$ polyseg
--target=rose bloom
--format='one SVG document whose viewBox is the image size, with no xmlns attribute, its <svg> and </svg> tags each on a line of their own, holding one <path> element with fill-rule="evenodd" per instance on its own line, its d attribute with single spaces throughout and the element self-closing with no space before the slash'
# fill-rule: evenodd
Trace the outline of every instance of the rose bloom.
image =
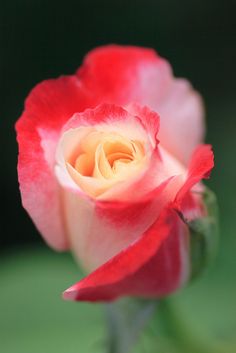
<svg viewBox="0 0 236 353">
<path fill-rule="evenodd" d="M 213 165 L 213 154 L 210 146 L 201 144 L 204 136 L 203 106 L 199 95 L 186 80 L 174 78 L 169 63 L 150 49 L 127 46 L 110 45 L 95 49 L 87 55 L 82 65 L 74 75 L 61 77 L 40 83 L 30 93 L 25 103 L 25 109 L 16 126 L 19 149 L 18 174 L 23 205 L 48 244 L 56 250 L 71 250 L 89 275 L 67 290 L 63 296 L 68 299 L 96 301 L 114 299 L 121 296 L 162 297 L 171 293 L 186 283 L 191 273 L 189 240 L 191 235 L 185 219 L 190 221 L 204 216 L 206 212 L 201 195 L 203 188 L 202 179 L 208 177 Z"/>
</svg>

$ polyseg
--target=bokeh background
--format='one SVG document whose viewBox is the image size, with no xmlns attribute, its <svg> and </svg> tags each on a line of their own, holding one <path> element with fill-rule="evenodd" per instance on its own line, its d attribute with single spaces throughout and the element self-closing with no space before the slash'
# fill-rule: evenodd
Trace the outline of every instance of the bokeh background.
<svg viewBox="0 0 236 353">
<path fill-rule="evenodd" d="M 14 123 L 22 112 L 24 99 L 33 86 L 41 80 L 73 73 L 80 64 L 84 55 L 95 46 L 109 43 L 130 44 L 152 47 L 171 62 L 176 76 L 187 77 L 202 94 L 206 105 L 208 130 L 207 141 L 213 144 L 216 158 L 216 167 L 208 184 L 218 195 L 221 219 L 221 239 L 218 256 L 212 268 L 198 281 L 172 298 L 170 303 L 184 322 L 196 340 L 207 344 L 199 353 L 210 352 L 236 352 L 236 208 L 235 204 L 236 194 L 236 30 L 236 2 L 228 0 L 181 0 L 98 0 L 57 1 L 51 0 L 0 0 L 0 81 L 1 185 L 0 290 L 0 353 L 64 352 L 104 353 L 104 327 L 100 305 L 65 303 L 60 298 L 61 291 L 79 278 L 80 274 L 70 255 L 56 254 L 47 248 L 21 205 L 16 173 L 17 147 L 15 140 Z M 163 344 L 161 353 L 184 352 L 168 339 L 159 338 L 159 345 Z M 158 352 L 157 347 L 153 350 L 148 346 L 148 332 L 134 352 Z"/>
</svg>

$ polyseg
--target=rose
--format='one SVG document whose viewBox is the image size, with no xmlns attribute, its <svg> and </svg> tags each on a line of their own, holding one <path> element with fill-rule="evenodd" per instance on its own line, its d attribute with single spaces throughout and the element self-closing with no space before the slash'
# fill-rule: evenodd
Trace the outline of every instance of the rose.
<svg viewBox="0 0 236 353">
<path fill-rule="evenodd" d="M 111 45 L 95 49 L 88 54 L 81 68 L 73 75 L 42 82 L 33 89 L 26 101 L 24 111 L 16 126 L 19 146 L 18 174 L 23 205 L 50 246 L 58 250 L 71 249 L 90 274 L 65 292 L 65 298 L 90 301 L 107 300 L 126 295 L 150 297 L 162 297 L 176 290 L 186 282 L 190 273 L 189 246 L 189 229 L 184 219 L 192 220 L 203 216 L 206 212 L 201 195 L 196 192 L 202 189 L 201 179 L 207 177 L 213 166 L 213 156 L 210 146 L 201 144 L 204 133 L 202 100 L 186 80 L 174 78 L 169 64 L 149 49 Z"/>
</svg>

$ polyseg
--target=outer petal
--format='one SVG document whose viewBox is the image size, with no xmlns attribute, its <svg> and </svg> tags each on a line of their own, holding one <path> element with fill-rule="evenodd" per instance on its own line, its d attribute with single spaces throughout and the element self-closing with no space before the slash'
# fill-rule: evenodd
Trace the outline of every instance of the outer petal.
<svg viewBox="0 0 236 353">
<path fill-rule="evenodd" d="M 179 192 L 176 198 L 177 201 L 180 201 L 189 190 L 197 183 L 203 178 L 208 178 L 212 169 L 214 166 L 214 157 L 211 145 L 205 145 L 207 144 L 203 145 L 199 145 L 195 150 L 190 161 L 188 169 L 188 175 L 187 179 L 185 183 Z"/>
<path fill-rule="evenodd" d="M 214 156 L 211 145 L 199 145 L 195 150 L 191 158 L 188 169 L 188 173 L 187 178 L 184 184 L 176 195 L 175 204 L 178 210 L 185 211 L 186 203 L 191 202 L 189 192 L 193 187 L 195 185 L 199 182 L 204 178 L 207 179 L 210 175 L 210 173 L 214 166 Z M 194 202 L 192 205 L 193 206 Z"/>
<path fill-rule="evenodd" d="M 82 197 L 72 190 L 66 190 L 64 194 L 65 214 L 67 225 L 68 234 L 70 238 L 71 246 L 75 254 L 82 263 L 84 267 L 91 271 L 100 266 L 114 256 L 138 239 L 153 223 L 167 203 L 171 200 L 173 200 L 181 181 L 178 177 L 168 180 L 162 184 L 146 198 L 140 201 L 118 202 L 120 201 L 108 202 L 103 201 L 94 203 L 90 200 Z"/>
<path fill-rule="evenodd" d="M 181 161 L 187 163 L 194 149 L 203 140 L 204 130 L 203 115 L 204 115 L 202 102 L 199 94 L 194 91 L 188 81 L 181 79 L 174 79 L 171 68 L 167 61 L 158 56 L 153 50 L 144 48 L 125 46 L 111 45 L 98 48 L 90 52 L 86 57 L 83 65 L 78 71 L 78 77 L 86 91 L 96 98 L 98 103 L 104 102 L 113 103 L 124 106 L 132 102 L 136 102 L 142 105 L 146 105 L 159 113 L 161 117 L 160 141 L 164 147 Z"/>
<path fill-rule="evenodd" d="M 107 300 L 111 300 L 117 297 L 127 295 L 132 295 L 148 297 L 160 297 L 168 294 L 177 289 L 187 278 L 189 270 L 188 250 L 188 230 L 185 225 L 178 216 L 174 209 L 178 211 L 185 197 L 189 197 L 189 192 L 191 188 L 203 178 L 208 176 L 213 166 L 213 155 L 209 145 L 203 145 L 196 150 L 190 162 L 188 176 L 185 182 L 179 190 L 174 203 L 170 204 L 157 218 L 153 225 L 144 232 L 143 236 L 139 237 L 136 241 L 91 274 L 67 290 L 64 294 L 65 299 L 94 301 Z"/>
<path fill-rule="evenodd" d="M 120 296 L 129 295 L 144 297 L 162 297 L 174 291 L 186 280 L 188 265 L 186 255 L 188 252 L 188 240 L 187 236 L 188 232 L 187 228 L 182 222 L 174 211 L 168 208 L 162 214 L 149 230 L 145 233 L 143 237 L 90 275 L 67 290 L 64 294 L 64 298 L 74 300 L 103 301 L 112 300 Z"/>
<path fill-rule="evenodd" d="M 53 168 L 55 156 L 55 151 L 61 129 L 64 124 L 76 111 L 84 109 L 86 102 L 84 94 L 78 85 L 78 80 L 74 77 L 62 77 L 56 80 L 51 80 L 43 82 L 34 88 L 27 99 L 25 105 L 25 110 L 16 125 L 17 135 L 19 146 L 18 174 L 23 205 L 34 221 L 37 227 L 44 237 L 47 242 L 53 247 L 59 250 L 68 248 L 68 244 L 64 228 L 60 199 L 61 197 L 57 181 L 55 177 Z"/>
<path fill-rule="evenodd" d="M 174 202 L 174 206 L 177 211 L 180 212 L 181 217 L 183 217 L 185 221 L 191 221 L 195 219 L 203 217 L 206 213 L 205 205 L 202 200 L 202 194 L 204 190 L 204 185 L 198 182 L 203 178 L 207 179 L 210 175 L 210 173 L 214 166 L 214 157 L 211 145 L 199 145 L 195 150 L 190 161 L 188 169 L 188 174 L 185 182 L 177 194 Z M 192 190 L 192 192 L 188 191 Z"/>
</svg>

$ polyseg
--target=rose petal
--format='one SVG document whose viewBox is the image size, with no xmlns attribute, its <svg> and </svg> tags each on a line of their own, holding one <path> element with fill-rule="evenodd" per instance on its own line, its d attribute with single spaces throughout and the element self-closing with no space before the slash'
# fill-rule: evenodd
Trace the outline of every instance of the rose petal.
<svg viewBox="0 0 236 353">
<path fill-rule="evenodd" d="M 214 166 L 214 156 L 211 145 L 199 145 L 195 150 L 191 158 L 188 169 L 188 174 L 186 180 L 184 184 L 176 196 L 175 204 L 179 208 L 181 207 L 181 203 L 188 192 L 192 187 L 203 179 L 209 177 L 210 173 Z"/>
<path fill-rule="evenodd" d="M 64 298 L 72 300 L 101 301 L 105 301 L 112 300 L 124 295 L 144 297 L 162 297 L 176 290 L 187 279 L 189 266 L 187 257 L 188 251 L 188 230 L 174 211 L 167 207 L 151 228 L 146 231 L 142 237 L 122 252 L 85 278 L 64 292 Z"/>
<path fill-rule="evenodd" d="M 82 66 L 77 72 L 78 77 L 86 91 L 91 93 L 97 99 L 97 103 L 105 102 L 109 103 L 113 103 L 124 106 L 132 102 L 136 102 L 142 105 L 146 105 L 161 115 L 161 125 L 159 138 L 164 147 L 181 161 L 187 163 L 195 147 L 203 140 L 205 127 L 204 126 L 204 111 L 202 101 L 198 93 L 195 91 L 187 80 L 179 79 L 174 78 L 170 65 L 166 60 L 158 56 L 153 49 L 149 49 L 129 46 L 109 45 L 92 50 L 86 57 Z"/>
<path fill-rule="evenodd" d="M 63 132 L 83 126 L 94 127 L 99 131 L 106 132 L 108 133 L 113 132 L 120 133 L 121 136 L 126 137 L 130 139 L 135 139 L 143 141 L 147 140 L 146 126 L 142 125 L 140 121 L 137 117 L 132 115 L 126 110 L 120 106 L 113 104 L 108 104 L 104 103 L 99 105 L 93 109 L 88 109 L 81 113 L 74 114 L 72 118 L 66 123 L 63 129 Z M 147 121 L 151 114 L 155 114 L 157 122 L 154 133 L 157 134 L 159 127 L 159 117 L 156 113 L 146 110 L 146 112 L 142 115 L 146 114 Z"/>
<path fill-rule="evenodd" d="M 90 199 L 84 197 L 74 189 L 65 188 L 63 194 L 65 218 L 67 222 L 67 229 L 70 240 L 71 247 L 77 258 L 80 260 L 84 267 L 90 271 L 101 265 L 135 241 L 145 232 L 156 219 L 165 205 L 169 202 L 173 200 L 183 181 L 181 177 L 175 177 L 167 180 L 140 201 L 100 201 L 94 202 Z"/>
<path fill-rule="evenodd" d="M 22 201 L 23 205 L 34 221 L 37 227 L 49 244 L 56 249 L 60 250 L 68 248 L 68 244 L 63 223 L 63 216 L 60 201 L 61 197 L 57 181 L 54 175 L 55 152 L 62 126 L 71 116 L 76 111 L 84 109 L 85 102 L 81 99 L 83 93 L 78 85 L 78 79 L 72 77 L 62 77 L 56 80 L 51 80 L 45 81 L 35 87 L 31 92 L 25 103 L 25 109 L 21 117 L 16 124 L 17 135 L 19 146 L 18 172 Z"/>
</svg>

